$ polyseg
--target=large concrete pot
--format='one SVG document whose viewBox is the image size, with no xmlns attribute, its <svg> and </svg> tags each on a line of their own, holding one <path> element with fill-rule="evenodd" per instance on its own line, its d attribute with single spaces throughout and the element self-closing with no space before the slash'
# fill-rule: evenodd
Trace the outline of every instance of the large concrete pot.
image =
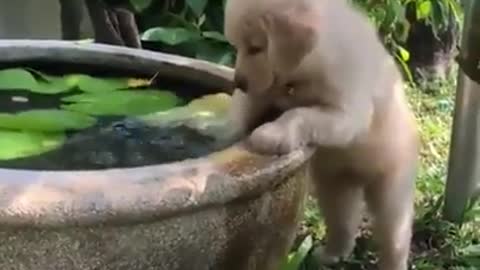
<svg viewBox="0 0 480 270">
<path fill-rule="evenodd" d="M 306 161 L 311 154 L 309 150 L 301 150 L 282 157 L 259 156 L 246 150 L 240 142 L 223 150 L 200 158 L 165 164 L 132 168 L 86 171 L 45 171 L 0 169 L 0 269 L 81 270 L 123 269 L 130 270 L 164 269 L 169 270 L 217 270 L 254 269 L 263 270 L 278 269 L 279 262 L 286 254 L 294 236 L 297 223 L 302 214 L 302 206 L 305 193 L 304 169 Z M 102 45 L 82 45 L 58 41 L 1 41 L 0 46 L 0 67 L 15 66 L 21 64 L 33 66 L 81 66 L 99 70 L 107 70 L 149 75 L 159 72 L 162 77 L 190 81 L 210 89 L 222 89 L 228 87 L 232 74 L 230 69 L 191 59 L 146 51 Z"/>
</svg>

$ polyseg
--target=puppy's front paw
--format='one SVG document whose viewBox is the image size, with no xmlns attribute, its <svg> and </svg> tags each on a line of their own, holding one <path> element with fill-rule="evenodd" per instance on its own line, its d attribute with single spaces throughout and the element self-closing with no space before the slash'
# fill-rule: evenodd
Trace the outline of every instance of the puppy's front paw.
<svg viewBox="0 0 480 270">
<path fill-rule="evenodd" d="M 289 153 L 298 148 L 302 146 L 302 141 L 294 134 L 284 127 L 275 122 L 265 123 L 267 124 L 262 125 L 254 130 L 248 139 L 248 143 L 254 150 L 263 154 L 285 154 Z"/>
</svg>

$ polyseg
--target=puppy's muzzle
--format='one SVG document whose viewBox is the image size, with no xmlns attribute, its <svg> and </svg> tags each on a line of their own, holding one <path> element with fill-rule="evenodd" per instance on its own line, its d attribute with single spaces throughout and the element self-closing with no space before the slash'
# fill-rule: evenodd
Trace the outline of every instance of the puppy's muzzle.
<svg viewBox="0 0 480 270">
<path fill-rule="evenodd" d="M 248 85 L 247 80 L 242 76 L 237 75 L 239 74 L 235 74 L 234 77 L 234 87 L 241 90 L 242 91 L 246 93 L 248 89 Z"/>
</svg>

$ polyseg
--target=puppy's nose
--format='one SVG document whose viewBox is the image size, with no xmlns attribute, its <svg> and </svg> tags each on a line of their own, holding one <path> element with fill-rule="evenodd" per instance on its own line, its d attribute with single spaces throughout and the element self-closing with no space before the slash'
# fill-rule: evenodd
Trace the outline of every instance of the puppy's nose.
<svg viewBox="0 0 480 270">
<path fill-rule="evenodd" d="M 234 77 L 234 87 L 239 89 L 243 91 L 243 92 L 247 92 L 248 85 L 247 81 L 244 77 L 236 75 Z"/>
</svg>

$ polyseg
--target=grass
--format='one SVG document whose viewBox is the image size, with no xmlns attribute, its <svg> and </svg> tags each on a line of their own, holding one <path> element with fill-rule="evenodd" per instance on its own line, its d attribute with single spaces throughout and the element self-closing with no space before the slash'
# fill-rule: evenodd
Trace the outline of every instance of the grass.
<svg viewBox="0 0 480 270">
<path fill-rule="evenodd" d="M 443 202 L 444 183 L 446 176 L 452 118 L 454 106 L 455 81 L 453 78 L 446 81 L 437 83 L 428 87 L 428 91 L 410 87 L 407 92 L 410 103 L 415 112 L 419 126 L 422 139 L 421 164 L 416 183 L 416 218 L 411 253 L 411 269 L 420 270 L 467 270 L 480 269 L 480 204 L 473 205 L 467 214 L 465 222 L 461 226 L 452 224 L 442 219 L 441 214 Z M 325 229 L 321 221 L 321 216 L 313 201 L 309 198 L 305 212 L 305 217 L 299 235 L 299 241 L 304 240 L 302 244 L 298 244 L 289 257 L 297 257 L 291 261 L 299 260 L 303 263 L 294 263 L 290 266 L 286 265 L 280 270 L 315 270 L 319 269 L 309 251 L 320 242 L 324 234 Z M 363 229 L 357 241 L 357 246 L 350 260 L 334 267 L 322 269 L 339 269 L 352 270 L 375 269 L 376 258 L 375 249 L 369 229 Z"/>
</svg>

